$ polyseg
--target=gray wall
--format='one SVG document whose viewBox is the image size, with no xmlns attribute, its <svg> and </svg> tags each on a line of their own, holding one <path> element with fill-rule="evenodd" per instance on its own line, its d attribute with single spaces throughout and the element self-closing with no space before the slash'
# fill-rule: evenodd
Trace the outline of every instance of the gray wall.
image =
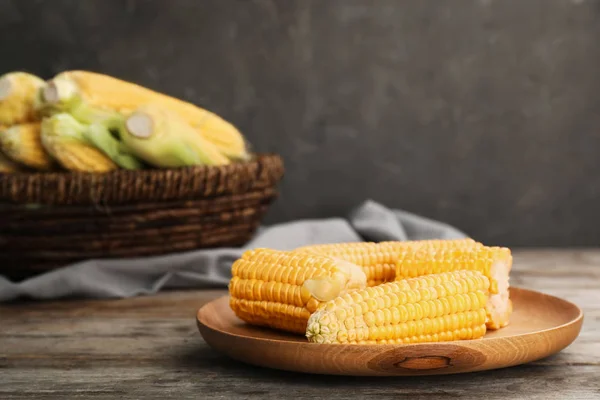
<svg viewBox="0 0 600 400">
<path fill-rule="evenodd" d="M 256 150 L 282 153 L 288 166 L 281 197 L 268 216 L 268 223 L 296 218 L 344 215 L 366 198 L 449 222 L 484 241 L 509 245 L 595 245 L 599 243 L 600 145 L 600 0 L 256 0 L 50 1 L 2 0 L 0 6 L 0 72 L 23 68 L 48 77 L 64 69 L 84 68 L 112 74 L 196 102 L 230 119 L 244 131 Z"/>
</svg>

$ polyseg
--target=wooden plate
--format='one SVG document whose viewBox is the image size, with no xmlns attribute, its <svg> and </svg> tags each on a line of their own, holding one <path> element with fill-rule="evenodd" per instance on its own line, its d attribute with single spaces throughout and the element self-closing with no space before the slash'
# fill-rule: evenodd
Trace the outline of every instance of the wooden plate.
<svg viewBox="0 0 600 400">
<path fill-rule="evenodd" d="M 427 375 L 461 373 L 501 368 L 526 363 L 546 357 L 563 349 L 575 340 L 582 326 L 583 313 L 576 305 L 555 297 L 526 289 L 511 288 L 514 310 L 510 326 L 497 331 L 489 331 L 483 339 L 474 340 L 402 345 L 338 345 L 309 343 L 305 338 L 268 329 L 251 326 L 238 319 L 230 309 L 227 296 L 207 304 L 198 311 L 197 320 L 200 332 L 209 345 L 235 359 L 254 365 L 298 372 L 357 376 L 362 375 L 396 376 L 411 375 Z"/>
</svg>

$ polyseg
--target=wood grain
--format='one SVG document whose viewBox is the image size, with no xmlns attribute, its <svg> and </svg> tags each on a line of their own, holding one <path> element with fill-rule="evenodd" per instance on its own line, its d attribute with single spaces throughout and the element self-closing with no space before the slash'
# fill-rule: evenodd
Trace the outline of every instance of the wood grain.
<svg viewBox="0 0 600 400">
<path fill-rule="evenodd" d="M 236 317 L 229 306 L 229 297 L 225 296 L 206 305 L 199 310 L 197 317 L 199 329 L 208 344 L 235 359 L 255 365 L 293 371 L 324 374 L 367 376 L 400 376 L 453 374 L 503 368 L 533 361 L 550 355 L 568 346 L 579 334 L 584 315 L 577 306 L 564 300 L 537 292 L 513 288 L 510 292 L 515 310 L 508 327 L 495 331 L 489 331 L 482 340 L 429 343 L 406 345 L 321 345 L 310 343 L 301 335 L 284 334 L 268 329 L 248 325 Z"/>
<path fill-rule="evenodd" d="M 540 291 L 572 301 L 584 310 L 585 318 L 581 333 L 575 342 L 556 355 L 524 365 L 504 369 L 466 374 L 429 377 L 367 377 L 355 378 L 301 374 L 250 366 L 231 359 L 212 349 L 201 339 L 195 323 L 196 311 L 203 305 L 225 294 L 223 290 L 160 293 L 156 296 L 117 300 L 69 300 L 53 302 L 22 302 L 0 306 L 0 399 L 53 399 L 57 398 L 124 399 L 152 399 L 245 398 L 278 399 L 288 397 L 292 392 L 295 399 L 316 398 L 345 399 L 357 396 L 373 398 L 448 399 L 532 399 L 537 400 L 600 399 L 600 250 L 515 250 L 515 264 L 511 280 L 514 285 Z"/>
</svg>

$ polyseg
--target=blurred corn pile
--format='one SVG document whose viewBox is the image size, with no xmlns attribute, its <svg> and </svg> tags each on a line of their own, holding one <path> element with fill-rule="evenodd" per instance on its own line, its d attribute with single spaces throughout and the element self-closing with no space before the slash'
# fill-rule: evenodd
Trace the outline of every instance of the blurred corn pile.
<svg viewBox="0 0 600 400">
<path fill-rule="evenodd" d="M 64 170 L 101 173 L 117 169 L 167 168 L 203 165 L 208 166 L 223 165 L 252 159 L 244 137 L 233 125 L 215 114 L 192 104 L 110 76 L 84 71 L 66 71 L 47 81 L 26 72 L 12 72 L 0 76 L 0 173 L 27 171 L 47 171 Z"/>
</svg>

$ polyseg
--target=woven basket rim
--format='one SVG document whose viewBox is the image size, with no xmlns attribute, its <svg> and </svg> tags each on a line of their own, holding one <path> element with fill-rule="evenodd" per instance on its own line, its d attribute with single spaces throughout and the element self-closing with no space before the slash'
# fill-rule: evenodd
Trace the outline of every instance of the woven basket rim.
<svg viewBox="0 0 600 400">
<path fill-rule="evenodd" d="M 69 172 L 24 172 L 5 174 L 0 174 L 0 202 L 24 204 L 114 204 L 209 198 L 211 197 L 244 193 L 250 191 L 271 188 L 282 179 L 284 170 L 282 158 L 278 154 L 270 153 L 257 153 L 252 160 L 221 166 L 202 166 L 160 169 L 136 170 L 117 170 L 104 173 Z"/>
<path fill-rule="evenodd" d="M 253 164 L 257 164 L 266 159 L 275 159 L 281 157 L 275 153 L 257 153 L 252 160 L 244 162 L 238 162 L 221 166 L 193 166 L 170 168 L 152 168 L 136 170 L 118 169 L 101 173 L 89 172 L 82 172 L 62 170 L 56 171 L 23 171 L 8 173 L 4 173 L 0 172 L 0 177 L 9 179 L 20 178 L 43 177 L 47 179 L 66 178 L 75 179 L 78 177 L 89 177 L 91 178 L 101 176 L 110 178 L 112 176 L 124 176 L 128 175 L 135 176 L 149 176 L 163 174 L 167 172 L 174 173 L 180 173 L 186 171 L 207 171 L 219 169 L 227 169 L 232 166 L 248 166 Z"/>
</svg>

